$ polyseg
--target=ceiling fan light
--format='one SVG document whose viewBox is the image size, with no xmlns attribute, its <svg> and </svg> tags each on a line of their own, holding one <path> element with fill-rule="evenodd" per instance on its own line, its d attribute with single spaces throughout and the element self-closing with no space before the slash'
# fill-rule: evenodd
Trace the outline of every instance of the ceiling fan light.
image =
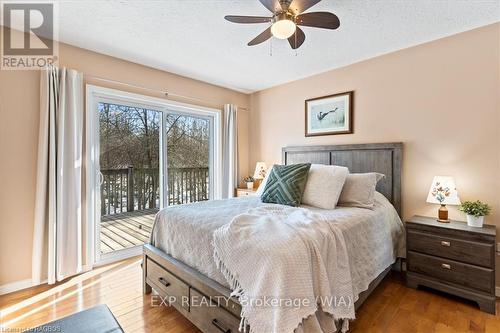
<svg viewBox="0 0 500 333">
<path fill-rule="evenodd" d="M 273 36 L 279 39 L 286 39 L 293 35 L 296 29 L 296 24 L 292 21 L 287 19 L 283 19 L 283 20 L 276 21 L 271 27 L 271 32 Z"/>
</svg>

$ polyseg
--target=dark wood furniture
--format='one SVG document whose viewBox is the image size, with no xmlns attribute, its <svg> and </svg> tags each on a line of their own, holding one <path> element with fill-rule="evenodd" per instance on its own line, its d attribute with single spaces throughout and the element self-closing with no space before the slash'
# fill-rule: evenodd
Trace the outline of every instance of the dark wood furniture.
<svg viewBox="0 0 500 333">
<path fill-rule="evenodd" d="M 481 310 L 495 314 L 495 247 L 496 231 L 495 226 L 485 225 L 481 228 L 468 227 L 465 222 L 453 221 L 446 223 L 440 223 L 434 218 L 419 216 L 415 216 L 406 222 L 407 248 L 407 285 L 416 289 L 419 285 L 432 288 L 472 300 L 478 303 Z"/>
<path fill-rule="evenodd" d="M 122 333 L 124 332 L 114 316 L 106 305 L 102 304 L 94 307 L 54 321 L 23 332 L 47 332 L 78 333 L 86 333 L 90 332 L 97 333 Z"/>
<path fill-rule="evenodd" d="M 187 265 L 177 260 L 154 246 L 147 244 L 144 248 L 143 273 L 144 293 L 150 293 L 153 289 L 200 329 L 206 333 L 237 332 L 240 320 L 241 306 L 235 298 L 231 298 L 229 289 L 204 275 Z M 283 148 L 282 154 L 283 163 L 288 164 L 308 162 L 322 164 L 333 164 L 349 167 L 352 172 L 379 172 L 385 174 L 386 178 L 378 184 L 377 189 L 390 200 L 399 212 L 401 208 L 401 177 L 402 143 L 387 143 L 385 144 L 365 144 L 349 145 L 289 147 Z M 368 289 L 360 294 L 355 306 L 357 310 L 392 268 L 389 266 L 376 278 L 372 281 Z"/>
</svg>

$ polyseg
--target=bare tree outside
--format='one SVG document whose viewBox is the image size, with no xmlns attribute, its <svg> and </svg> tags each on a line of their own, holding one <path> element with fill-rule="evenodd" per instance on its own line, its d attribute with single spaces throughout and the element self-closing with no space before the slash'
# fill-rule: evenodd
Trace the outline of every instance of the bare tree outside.
<svg viewBox="0 0 500 333">
<path fill-rule="evenodd" d="M 169 205 L 174 205 L 195 202 L 209 199 L 209 183 L 210 135 L 211 124 L 208 118 L 173 113 L 166 113 L 162 124 L 163 113 L 152 109 L 109 103 L 98 103 L 100 126 L 101 215 L 100 228 L 100 253 L 104 254 L 145 243 L 149 238 L 155 216 L 160 206 L 160 155 L 162 151 L 161 136 L 165 143 L 167 172 L 167 190 L 164 194 Z"/>
<path fill-rule="evenodd" d="M 159 198 L 160 136 L 162 112 L 133 106 L 105 103 L 99 103 L 98 108 L 100 119 L 100 164 L 103 181 L 101 188 L 101 215 L 106 215 L 144 209 L 159 208 Z M 208 179 L 210 128 L 210 120 L 191 116 L 169 113 L 166 117 L 164 129 L 167 140 L 168 196 L 170 205 L 208 199 Z"/>
<path fill-rule="evenodd" d="M 167 141 L 167 145 L 168 167 L 177 168 L 207 168 L 209 164 L 209 141 L 210 131 L 209 120 L 201 118 L 197 118 L 189 116 L 172 114 L 168 114 L 166 127 Z"/>
</svg>

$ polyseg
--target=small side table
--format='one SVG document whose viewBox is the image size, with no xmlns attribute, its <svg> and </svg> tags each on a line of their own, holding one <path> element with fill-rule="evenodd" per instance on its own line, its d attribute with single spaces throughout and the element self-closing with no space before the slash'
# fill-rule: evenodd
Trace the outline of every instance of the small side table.
<svg viewBox="0 0 500 333">
<path fill-rule="evenodd" d="M 449 223 L 440 223 L 434 218 L 419 216 L 414 216 L 406 222 L 407 254 L 407 286 L 416 288 L 421 285 L 459 296 L 477 302 L 481 310 L 495 315 L 496 302 L 495 291 L 495 250 L 496 228 L 492 225 L 485 225 L 481 228 L 469 227 L 465 222 L 453 221 Z"/>
<path fill-rule="evenodd" d="M 256 195 L 256 189 L 254 188 L 255 189 L 240 188 L 236 188 L 235 191 L 235 196 L 238 197 L 252 196 Z"/>
</svg>

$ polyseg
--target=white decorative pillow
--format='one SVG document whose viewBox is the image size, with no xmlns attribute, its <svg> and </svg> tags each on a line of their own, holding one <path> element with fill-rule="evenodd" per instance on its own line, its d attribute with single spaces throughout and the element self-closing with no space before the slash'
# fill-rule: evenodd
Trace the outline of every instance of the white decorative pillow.
<svg viewBox="0 0 500 333">
<path fill-rule="evenodd" d="M 386 176 L 382 174 L 373 172 L 374 173 L 361 173 L 349 174 L 347 177 L 339 199 L 338 206 L 344 206 L 366 208 L 372 209 L 374 206 L 374 195 L 378 181 Z"/>
<path fill-rule="evenodd" d="M 348 168 L 339 166 L 312 164 L 309 173 L 302 199 L 302 204 L 304 204 L 325 209 L 335 209 L 347 176 L 349 172 Z"/>
</svg>

